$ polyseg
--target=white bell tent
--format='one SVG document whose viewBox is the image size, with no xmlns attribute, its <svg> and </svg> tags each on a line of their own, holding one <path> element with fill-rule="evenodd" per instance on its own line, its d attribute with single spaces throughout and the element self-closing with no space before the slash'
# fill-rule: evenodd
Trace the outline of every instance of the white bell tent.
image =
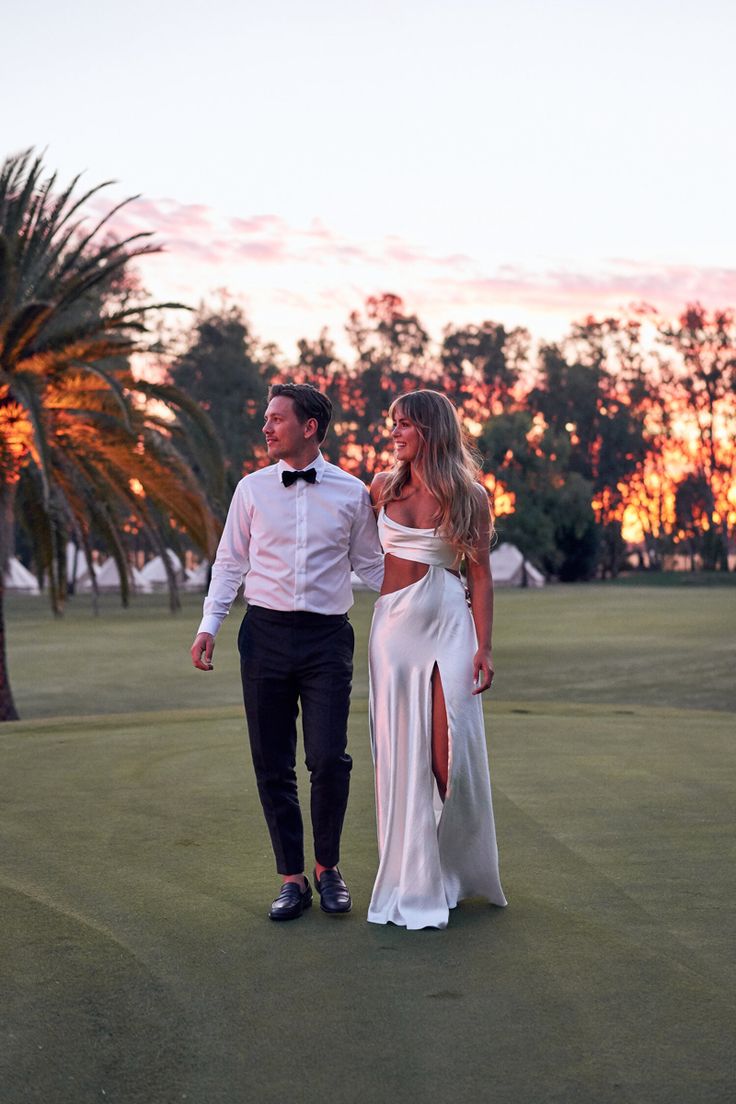
<svg viewBox="0 0 736 1104">
<path fill-rule="evenodd" d="M 113 558 L 109 557 L 102 566 L 96 570 L 96 576 L 97 586 L 100 591 L 120 591 L 120 577 L 117 565 Z M 151 587 L 136 568 L 132 566 L 129 569 L 129 577 L 132 589 L 139 593 L 147 593 L 151 592 Z M 78 591 L 89 592 L 93 587 L 90 580 L 87 575 L 79 584 Z"/>
<path fill-rule="evenodd" d="M 15 557 L 11 557 L 8 561 L 4 575 L 4 589 L 9 592 L 31 594 L 40 594 L 40 589 L 37 578 Z"/>
<path fill-rule="evenodd" d="M 209 576 L 209 561 L 204 560 L 195 568 L 187 570 L 186 575 L 186 580 L 184 584 L 184 589 L 192 591 L 198 591 L 203 590 L 207 587 Z"/>
<path fill-rule="evenodd" d="M 546 581 L 544 575 L 526 559 L 517 547 L 505 541 L 491 552 L 491 566 L 494 586 L 503 587 L 522 587 L 539 588 L 544 586 Z"/>
<path fill-rule="evenodd" d="M 146 563 L 140 571 L 140 576 L 147 586 L 154 590 L 162 590 L 168 586 L 168 578 L 162 555 L 158 555 Z M 177 583 L 183 583 L 185 579 L 185 573 L 180 559 L 173 550 L 167 549 L 166 553 L 175 576 Z"/>
</svg>

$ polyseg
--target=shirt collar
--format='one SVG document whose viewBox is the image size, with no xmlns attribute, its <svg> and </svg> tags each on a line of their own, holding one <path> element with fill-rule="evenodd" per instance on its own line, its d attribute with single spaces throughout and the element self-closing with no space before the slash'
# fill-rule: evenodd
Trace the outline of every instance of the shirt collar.
<svg viewBox="0 0 736 1104">
<path fill-rule="evenodd" d="M 300 470 L 307 470 L 314 468 L 316 472 L 316 482 L 321 483 L 326 465 L 326 461 L 320 451 L 317 456 L 313 462 L 309 464 L 306 468 Z M 297 470 L 289 465 L 285 464 L 283 460 L 279 460 L 276 465 L 279 479 L 280 481 L 283 472 Z"/>
</svg>

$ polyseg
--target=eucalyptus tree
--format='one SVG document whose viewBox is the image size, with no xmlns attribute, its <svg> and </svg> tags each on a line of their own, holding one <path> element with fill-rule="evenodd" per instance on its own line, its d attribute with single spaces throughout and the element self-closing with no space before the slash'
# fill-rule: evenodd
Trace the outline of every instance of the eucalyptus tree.
<svg viewBox="0 0 736 1104">
<path fill-rule="evenodd" d="M 265 461 L 262 427 L 267 389 L 276 372 L 269 347 L 263 348 L 253 336 L 241 309 L 237 305 L 224 303 L 219 310 L 201 308 L 195 318 L 186 346 L 171 363 L 168 374 L 171 382 L 207 412 L 217 432 L 225 463 L 225 501 L 216 503 L 223 517 L 236 486 L 243 475 Z"/>
<path fill-rule="evenodd" d="M 699 303 L 687 305 L 676 324 L 659 326 L 659 340 L 665 348 L 664 363 L 669 375 L 668 402 L 683 427 L 683 451 L 691 470 L 678 496 L 678 517 L 683 535 L 689 535 L 693 525 L 700 529 L 702 563 L 706 569 L 729 571 L 728 550 L 734 534 L 734 486 L 736 482 L 736 313 L 732 310 L 716 310 L 709 312 Z M 686 506 L 692 510 L 689 520 L 685 521 Z"/>
<path fill-rule="evenodd" d="M 502 324 L 484 320 L 480 325 L 450 326 L 445 327 L 440 355 L 442 374 L 441 385 L 446 394 L 462 407 L 467 417 L 483 423 L 490 417 L 504 412 L 514 405 L 514 392 L 528 363 L 530 336 L 528 331 L 520 327 L 508 329 Z"/>
<path fill-rule="evenodd" d="M 131 515 L 162 552 L 167 532 L 181 530 L 207 555 L 213 548 L 217 526 L 200 484 L 178 448 L 182 437 L 199 440 L 213 474 L 221 464 L 210 422 L 194 402 L 172 387 L 135 378 L 128 357 L 149 347 L 148 320 L 168 304 L 121 300 L 111 292 L 132 260 L 160 249 L 145 232 L 118 239 L 109 233 L 110 220 L 128 199 L 89 223 L 84 210 L 105 184 L 78 193 L 79 176 L 62 188 L 55 174 L 46 174 L 41 158 L 28 151 L 8 158 L 0 168 L 0 567 L 4 568 L 11 550 L 17 504 L 22 503 L 39 573 L 46 575 L 53 610 L 60 613 L 66 589 L 64 545 L 68 534 L 74 534 L 84 550 L 92 576 L 90 533 L 100 537 L 118 564 L 124 601 L 127 596 L 128 568 L 120 530 L 121 519 Z M 16 717 L 6 669 L 2 593 L 0 588 L 0 721 Z M 171 572 L 172 605 L 176 604 L 175 581 Z"/>
<path fill-rule="evenodd" d="M 593 485 L 578 472 L 570 470 L 570 447 L 567 436 L 554 433 L 549 426 L 542 428 L 528 409 L 517 409 L 498 415 L 487 422 L 477 443 L 491 471 L 506 491 L 513 496 L 514 512 L 496 518 L 496 528 L 499 540 L 512 542 L 531 560 L 562 581 L 575 581 L 591 578 L 595 569 L 599 538 L 591 501 Z"/>
<path fill-rule="evenodd" d="M 637 320 L 609 318 L 601 321 L 590 318 L 574 326 L 561 343 L 541 346 L 536 385 L 529 393 L 527 402 L 531 410 L 542 414 L 551 434 L 557 439 L 558 453 L 564 448 L 567 454 L 567 468 L 590 485 L 599 528 L 600 569 L 604 575 L 616 575 L 625 560 L 626 546 L 622 536 L 622 523 L 629 481 L 644 463 L 647 453 L 646 419 L 648 407 L 647 383 Z"/>
<path fill-rule="evenodd" d="M 430 351 L 430 338 L 416 315 L 407 313 L 403 301 L 391 292 L 366 299 L 365 315 L 353 311 L 345 328 L 347 337 L 354 354 L 353 364 L 344 376 L 342 406 L 346 414 L 342 422 L 342 438 L 350 448 L 350 471 L 367 481 L 377 468 L 389 462 L 391 453 L 386 425 L 387 412 L 393 400 L 401 393 L 418 388 L 436 386 L 439 376 Z"/>
</svg>

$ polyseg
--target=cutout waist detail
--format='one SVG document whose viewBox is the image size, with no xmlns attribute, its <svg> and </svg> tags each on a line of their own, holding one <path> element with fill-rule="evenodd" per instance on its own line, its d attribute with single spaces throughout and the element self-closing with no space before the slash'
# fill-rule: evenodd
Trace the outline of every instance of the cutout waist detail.
<svg viewBox="0 0 736 1104">
<path fill-rule="evenodd" d="M 453 576 L 462 586 L 462 578 L 457 570 L 438 564 L 432 565 L 419 561 L 394 557 L 393 553 L 387 553 L 385 563 L 386 569 L 380 597 L 384 597 L 406 589 L 422 581 L 429 573 L 432 568 L 442 567 L 444 571 Z"/>
</svg>

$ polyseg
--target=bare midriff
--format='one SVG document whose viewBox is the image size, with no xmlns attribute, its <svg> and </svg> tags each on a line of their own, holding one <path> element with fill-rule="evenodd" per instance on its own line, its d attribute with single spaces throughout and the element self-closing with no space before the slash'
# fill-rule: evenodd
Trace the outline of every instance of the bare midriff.
<svg viewBox="0 0 736 1104">
<path fill-rule="evenodd" d="M 396 557 L 387 552 L 384 562 L 384 577 L 380 595 L 386 595 L 405 588 L 420 581 L 427 573 L 429 569 L 428 564 Z M 445 568 L 452 574 L 460 579 L 460 571 Z"/>
</svg>

